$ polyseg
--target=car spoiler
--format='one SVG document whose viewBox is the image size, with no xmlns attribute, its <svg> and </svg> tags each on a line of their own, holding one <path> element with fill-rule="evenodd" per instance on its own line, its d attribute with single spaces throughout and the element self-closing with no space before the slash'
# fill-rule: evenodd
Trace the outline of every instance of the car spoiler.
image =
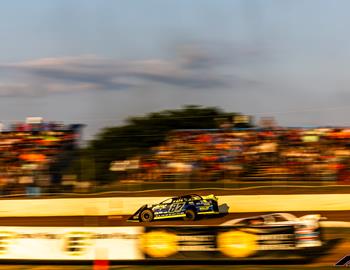
<svg viewBox="0 0 350 270">
<path fill-rule="evenodd" d="M 202 197 L 203 199 L 208 200 L 213 200 L 218 201 L 218 198 L 213 194 L 209 194 L 211 195 L 203 196 Z"/>
<path fill-rule="evenodd" d="M 133 215 L 129 217 L 127 221 L 130 222 L 138 222 L 139 220 L 139 215 L 143 209 L 144 210 L 146 207 L 147 209 L 147 204 L 146 204 L 142 206 L 133 214 Z"/>
</svg>

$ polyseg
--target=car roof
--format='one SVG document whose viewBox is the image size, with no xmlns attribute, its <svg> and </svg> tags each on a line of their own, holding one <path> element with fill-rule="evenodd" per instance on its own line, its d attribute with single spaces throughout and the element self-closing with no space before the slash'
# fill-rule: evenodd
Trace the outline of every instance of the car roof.
<svg viewBox="0 0 350 270">
<path fill-rule="evenodd" d="M 180 196 L 172 197 L 172 199 L 177 199 L 186 198 L 190 198 L 196 196 L 201 197 L 199 198 L 203 198 L 199 195 L 195 194 L 189 194 Z"/>
<path fill-rule="evenodd" d="M 248 217 L 244 218 L 241 218 L 241 220 L 247 220 L 254 219 L 263 218 L 271 216 L 277 217 L 276 216 L 285 218 L 287 220 L 294 220 L 296 217 L 293 215 L 289 213 L 268 213 L 270 214 L 265 214 L 261 215 Z"/>
</svg>

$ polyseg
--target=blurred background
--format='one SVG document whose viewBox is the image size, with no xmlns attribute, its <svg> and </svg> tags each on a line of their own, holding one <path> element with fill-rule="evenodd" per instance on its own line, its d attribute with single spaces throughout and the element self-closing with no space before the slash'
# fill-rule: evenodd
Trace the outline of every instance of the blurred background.
<svg viewBox="0 0 350 270">
<path fill-rule="evenodd" d="M 175 110 L 167 110 L 129 118 L 124 125 L 104 129 L 94 139 L 84 143 L 82 136 L 84 124 L 65 124 L 45 121 L 40 117 L 28 117 L 24 123 L 16 122 L 8 128 L 4 126 L 0 136 L 1 160 L 1 191 L 3 195 L 32 193 L 83 192 L 153 189 L 162 188 L 173 188 L 180 185 L 187 187 L 240 187 L 256 185 L 323 185 L 350 184 L 349 162 L 350 152 L 349 144 L 350 128 L 342 127 L 280 127 L 273 117 L 262 117 L 257 121 L 251 116 L 234 113 L 228 113 L 218 108 L 191 105 Z"/>
<path fill-rule="evenodd" d="M 129 188 L 142 189 L 155 186 L 149 183 L 187 182 L 192 183 L 205 182 L 205 186 L 219 186 L 221 182 L 236 184 L 258 182 L 262 184 L 282 183 L 344 184 L 348 183 L 348 165 L 349 107 L 347 100 L 349 83 L 346 68 L 349 59 L 347 1 L 239 1 L 143 1 L 45 1 L 32 0 L 24 3 L 19 1 L 2 1 L 0 13 L 0 68 L 1 162 L 1 194 L 84 191 Z M 142 186 L 118 185 L 118 183 L 146 183 Z"/>
</svg>

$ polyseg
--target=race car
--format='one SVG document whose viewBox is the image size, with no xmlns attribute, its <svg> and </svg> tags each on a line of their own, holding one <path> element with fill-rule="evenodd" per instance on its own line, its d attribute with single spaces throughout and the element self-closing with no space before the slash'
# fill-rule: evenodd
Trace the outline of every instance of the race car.
<svg viewBox="0 0 350 270">
<path fill-rule="evenodd" d="M 319 225 L 320 220 L 324 220 L 328 218 L 322 216 L 318 214 L 313 214 L 297 217 L 292 214 L 288 213 L 272 213 L 268 214 L 244 218 L 234 219 L 221 224 L 221 226 L 240 226 L 253 228 L 258 227 L 262 228 L 267 227 L 271 228 L 281 226 L 292 226 L 294 229 L 294 235 L 298 248 L 302 248 L 322 246 L 322 240 L 320 224 Z"/>
<path fill-rule="evenodd" d="M 194 194 L 190 194 L 188 195 L 180 196 L 167 199 L 162 202 L 158 204 L 150 205 L 144 205 L 137 210 L 128 220 L 129 221 L 152 222 L 150 221 L 172 218 L 182 218 L 186 221 L 192 221 L 196 219 L 198 215 L 208 215 L 219 214 L 218 199 L 214 195 L 202 196 Z"/>
</svg>

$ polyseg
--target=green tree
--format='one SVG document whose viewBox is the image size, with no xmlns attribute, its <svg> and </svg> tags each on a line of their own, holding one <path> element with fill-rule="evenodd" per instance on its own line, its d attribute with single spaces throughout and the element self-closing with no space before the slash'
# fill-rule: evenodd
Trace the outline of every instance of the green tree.
<svg viewBox="0 0 350 270">
<path fill-rule="evenodd" d="M 150 148 L 161 144 L 165 139 L 167 135 L 171 130 L 180 129 L 207 129 L 218 128 L 219 122 L 223 120 L 230 121 L 236 113 L 227 113 L 216 107 L 205 107 L 193 105 L 189 105 L 177 110 L 167 110 L 153 113 L 140 117 L 132 117 L 126 120 L 125 125 L 106 128 L 93 139 L 83 153 L 89 154 L 88 160 L 93 159 L 95 163 L 94 172 L 97 181 L 103 182 L 107 182 L 111 180 L 115 180 L 115 174 L 109 171 L 110 162 L 117 160 L 123 160 L 132 157 L 147 154 Z"/>
</svg>

